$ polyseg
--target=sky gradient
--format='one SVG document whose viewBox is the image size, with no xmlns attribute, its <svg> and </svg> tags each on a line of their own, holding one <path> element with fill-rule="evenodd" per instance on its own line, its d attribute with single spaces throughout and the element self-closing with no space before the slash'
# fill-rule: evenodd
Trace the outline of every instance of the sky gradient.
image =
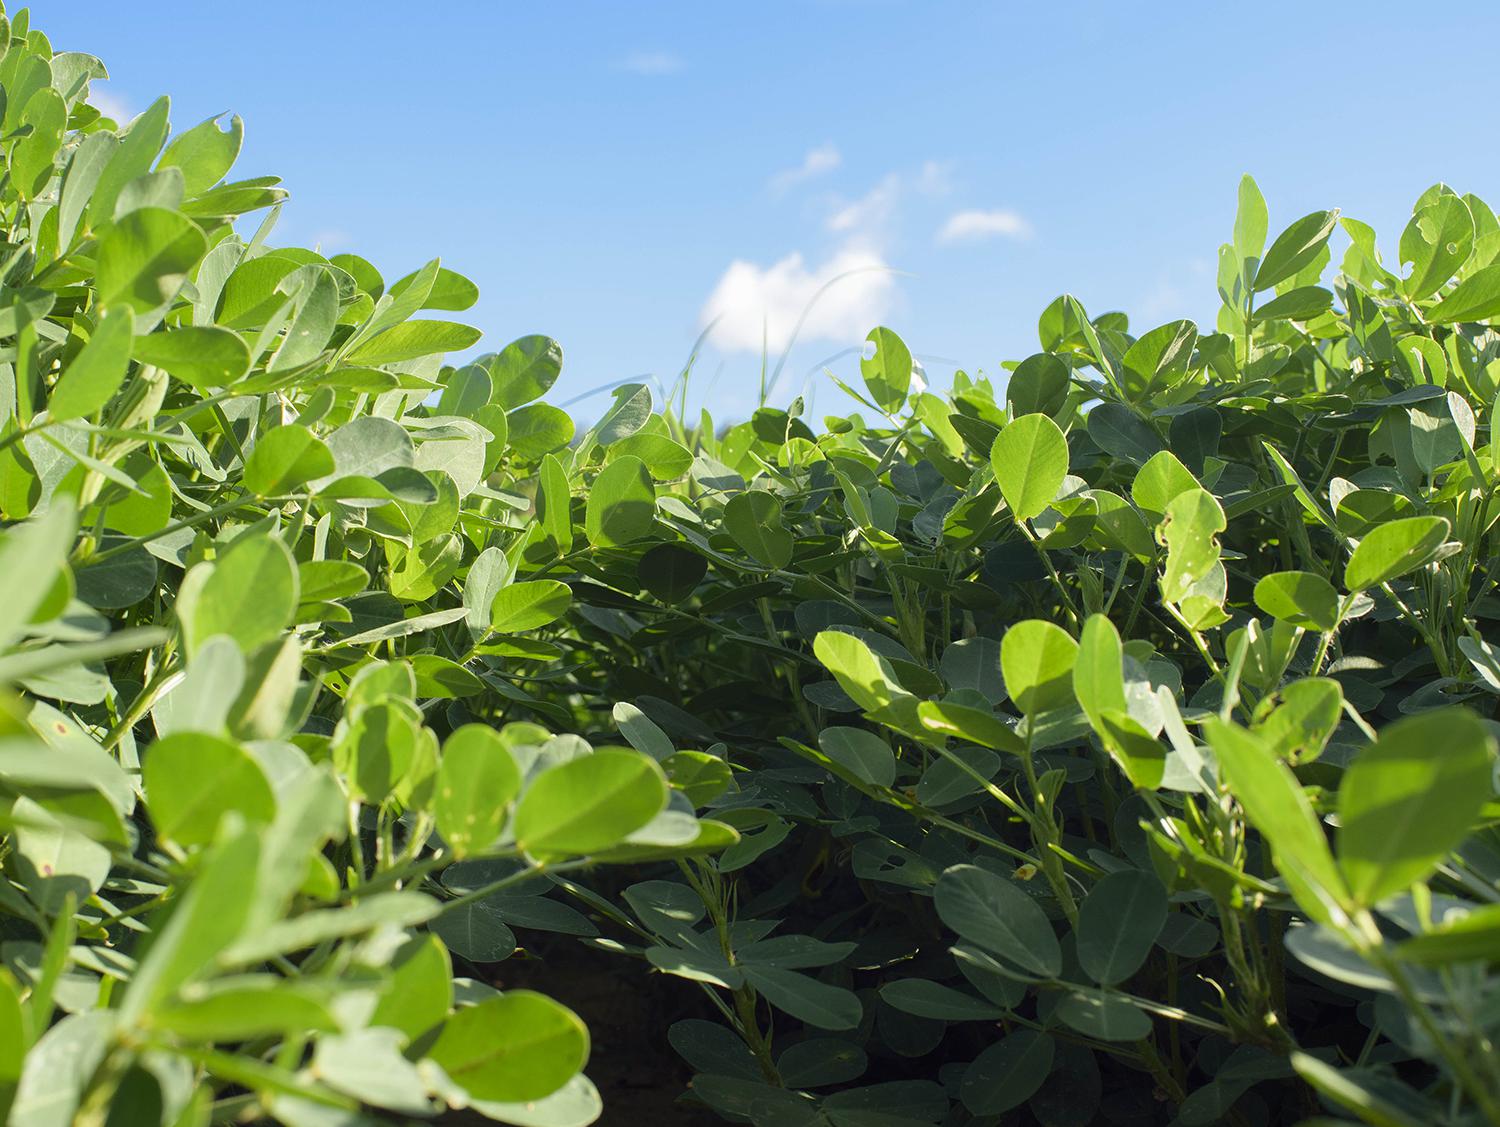
<svg viewBox="0 0 1500 1127">
<path fill-rule="evenodd" d="M 1272 234 L 1307 211 L 1335 206 L 1376 226 L 1388 263 L 1415 196 L 1439 179 L 1500 204 L 1500 151 L 1475 123 L 1492 101 L 1489 52 L 1500 18 L 1494 3 L 1370 3 L 1320 12 L 1310 4 L 985 4 L 944 0 L 766 0 L 753 4 L 432 2 L 265 0 L 230 20 L 206 4 L 40 0 L 32 18 L 58 48 L 97 53 L 112 72 L 99 97 L 132 113 L 171 93 L 175 129 L 229 110 L 247 122 L 240 175 L 279 174 L 293 195 L 272 242 L 362 253 L 394 279 L 434 256 L 477 281 L 483 298 L 465 317 L 485 331 L 487 349 L 534 331 L 557 337 L 566 355 L 555 403 L 648 372 L 669 385 L 707 321 L 723 314 L 695 372 L 694 395 L 721 418 L 745 415 L 757 401 L 763 338 L 777 357 L 806 303 L 827 279 L 853 270 L 814 306 L 773 398 L 784 401 L 806 385 L 818 413 L 845 409 L 819 362 L 847 377 L 858 370 L 855 347 L 876 323 L 896 328 L 940 385 L 955 366 L 988 370 L 1036 350 L 1036 315 L 1060 292 L 1074 292 L 1092 313 L 1123 309 L 1137 332 L 1182 315 L 1212 322 L 1214 253 L 1230 232 L 1238 176 L 1252 171 L 1270 203 Z M 576 405 L 586 418 L 605 400 L 597 395 Z"/>
</svg>

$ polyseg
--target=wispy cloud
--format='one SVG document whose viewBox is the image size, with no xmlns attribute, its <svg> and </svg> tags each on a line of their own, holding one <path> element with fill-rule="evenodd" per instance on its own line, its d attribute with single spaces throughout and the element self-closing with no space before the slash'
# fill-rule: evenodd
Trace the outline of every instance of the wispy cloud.
<svg viewBox="0 0 1500 1127">
<path fill-rule="evenodd" d="M 840 202 L 826 221 L 826 229 L 838 233 L 860 234 L 870 238 L 883 238 L 895 218 L 903 201 L 913 195 L 932 198 L 948 194 L 951 190 L 949 165 L 929 160 L 914 171 L 891 172 L 884 176 L 863 196 L 852 201 Z"/>
<path fill-rule="evenodd" d="M 819 265 L 812 266 L 797 251 L 766 267 L 740 259 L 728 267 L 702 310 L 701 321 L 705 326 L 716 321 L 710 339 L 726 350 L 760 352 L 763 345 L 773 354 L 786 348 L 799 319 L 806 313 L 799 340 L 858 341 L 873 327 L 885 319 L 897 296 L 894 275 L 886 263 L 873 249 L 844 246 Z"/>
<path fill-rule="evenodd" d="M 1017 238 L 1026 238 L 1033 232 L 1027 220 L 1017 212 L 1005 209 L 983 210 L 961 210 L 952 215 L 938 232 L 938 241 L 944 243 L 977 241 L 996 237 Z"/>
<path fill-rule="evenodd" d="M 885 226 L 895 214 L 896 206 L 903 186 L 900 174 L 892 173 L 884 177 L 862 197 L 842 205 L 829 216 L 826 225 L 828 230 L 837 233 L 848 233 L 859 232 L 871 234 Z"/>
<path fill-rule="evenodd" d="M 944 196 L 953 190 L 952 178 L 952 167 L 950 163 L 928 160 L 923 165 L 914 179 L 914 185 L 917 191 L 928 196 Z"/>
<path fill-rule="evenodd" d="M 771 189 L 778 194 L 786 191 L 798 184 L 827 173 L 839 167 L 842 162 L 842 156 L 837 147 L 829 142 L 808 151 L 800 165 L 782 171 L 773 176 L 770 182 Z"/>
<path fill-rule="evenodd" d="M 130 121 L 135 115 L 127 100 L 119 94 L 106 88 L 99 82 L 92 82 L 89 89 L 88 102 L 100 111 L 102 115 L 111 119 L 122 125 Z"/>
<path fill-rule="evenodd" d="M 318 230 L 311 239 L 314 249 L 325 254 L 335 253 L 352 245 L 354 241 L 346 231 L 334 228 Z"/>
<path fill-rule="evenodd" d="M 684 60 L 677 54 L 666 51 L 637 51 L 625 56 L 618 64 L 620 69 L 640 76 L 655 77 L 670 75 L 682 71 L 685 66 Z"/>
</svg>

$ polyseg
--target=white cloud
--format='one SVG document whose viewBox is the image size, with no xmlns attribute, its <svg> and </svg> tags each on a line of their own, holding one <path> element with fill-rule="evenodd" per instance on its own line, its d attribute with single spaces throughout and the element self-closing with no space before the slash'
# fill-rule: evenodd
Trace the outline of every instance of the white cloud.
<svg viewBox="0 0 1500 1127">
<path fill-rule="evenodd" d="M 114 120 L 121 125 L 128 123 L 135 115 L 125 99 L 96 82 L 90 84 L 88 102 L 96 108 L 103 115 Z"/>
<path fill-rule="evenodd" d="M 1031 226 L 1018 212 L 1002 209 L 989 210 L 967 210 L 958 212 L 951 216 L 938 233 L 938 240 L 945 243 L 980 240 L 997 236 L 1012 238 L 1025 238 L 1031 234 Z"/>
<path fill-rule="evenodd" d="M 345 231 L 336 228 L 317 231 L 312 237 L 311 241 L 314 249 L 324 254 L 331 254 L 336 253 L 352 245 L 352 237 Z"/>
<path fill-rule="evenodd" d="M 678 73 L 685 68 L 684 59 L 674 53 L 663 51 L 636 51 L 625 57 L 619 64 L 620 68 L 634 74 L 650 77 L 656 77 Z"/>
<path fill-rule="evenodd" d="M 1182 289 L 1171 281 L 1164 278 L 1159 280 L 1155 286 L 1138 299 L 1134 311 L 1140 319 L 1153 322 L 1182 310 L 1186 304 L 1186 296 Z"/>
<path fill-rule="evenodd" d="M 778 353 L 786 348 L 805 311 L 798 341 L 858 342 L 874 327 L 887 320 L 898 299 L 896 273 L 885 259 L 902 202 L 912 196 L 936 197 L 949 192 L 949 168 L 930 160 L 915 170 L 888 173 L 861 197 L 853 200 L 834 198 L 824 227 L 838 237 L 838 244 L 823 261 L 815 263 L 798 251 L 766 266 L 740 258 L 725 270 L 701 312 L 701 323 L 706 326 L 718 319 L 709 338 L 722 349 Z M 783 173 L 772 183 L 796 181 L 837 166 L 840 154 L 830 145 L 809 152 L 800 168 Z"/>
<path fill-rule="evenodd" d="M 771 189 L 779 193 L 787 190 L 797 184 L 829 172 L 839 167 L 842 162 L 841 152 L 832 144 L 828 143 L 808 151 L 800 165 L 777 173 L 771 180 Z"/>
<path fill-rule="evenodd" d="M 827 221 L 828 230 L 840 233 L 869 233 L 884 227 L 893 216 L 902 188 L 901 177 L 894 172 L 886 176 L 873 188 L 862 197 L 839 208 Z"/>
<path fill-rule="evenodd" d="M 806 314 L 798 340 L 857 341 L 885 319 L 897 293 L 893 274 L 881 256 L 872 249 L 851 244 L 843 247 L 814 268 L 797 251 L 766 267 L 738 259 L 727 268 L 702 310 L 701 321 L 705 326 L 718 319 L 710 337 L 721 349 L 760 352 L 764 345 L 774 355 L 787 347 L 799 318 Z"/>
</svg>

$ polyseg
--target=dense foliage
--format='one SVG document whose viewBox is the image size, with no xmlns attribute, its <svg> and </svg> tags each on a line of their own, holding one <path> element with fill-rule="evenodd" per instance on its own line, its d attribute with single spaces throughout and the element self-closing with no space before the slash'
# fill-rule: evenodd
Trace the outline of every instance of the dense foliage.
<svg viewBox="0 0 1500 1127">
<path fill-rule="evenodd" d="M 271 246 L 275 179 L 228 180 L 242 127 L 209 121 L 171 138 L 165 99 L 123 127 L 87 104 L 99 60 L 55 51 L 22 12 L 0 27 L 5 177 L 0 186 L 0 694 L 0 1096 L 14 1124 L 181 1124 L 271 1120 L 295 1127 L 400 1121 L 466 1106 L 501 1122 L 567 1127 L 599 1115 L 579 1017 L 538 993 L 495 989 L 517 947 L 542 930 L 702 986 L 705 1016 L 673 1025 L 669 1041 L 697 1073 L 689 1095 L 731 1122 L 836 1127 L 1099 1123 L 1500 1123 L 1500 843 L 1495 778 L 1497 500 L 1500 450 L 1489 429 L 1500 362 L 1500 224 L 1482 201 L 1437 185 L 1418 201 L 1391 272 L 1366 225 L 1319 211 L 1269 241 L 1265 203 L 1248 177 L 1220 264 L 1217 330 L 1177 321 L 1143 333 L 1061 297 L 1041 314 L 1039 353 L 937 395 L 894 332 L 874 330 L 850 414 L 810 426 L 797 403 L 728 427 L 682 415 L 635 383 L 584 433 L 542 398 L 561 371 L 558 344 L 531 336 L 461 367 L 442 362 L 479 333 L 425 313 L 467 309 L 475 287 L 435 262 L 390 285 L 362 258 Z M 1329 287 L 1330 235 L 1350 244 Z"/>
</svg>

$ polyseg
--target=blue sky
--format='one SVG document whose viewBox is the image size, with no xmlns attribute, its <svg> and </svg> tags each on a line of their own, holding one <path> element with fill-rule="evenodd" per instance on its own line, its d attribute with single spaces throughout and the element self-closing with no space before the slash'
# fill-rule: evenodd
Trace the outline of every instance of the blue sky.
<svg viewBox="0 0 1500 1127">
<path fill-rule="evenodd" d="M 1439 178 L 1500 205 L 1500 152 L 1485 132 L 1499 9 L 1492 3 L 1313 5 L 1305 3 L 1007 4 L 925 0 L 761 0 L 757 3 L 263 1 L 226 18 L 221 4 L 40 0 L 32 16 L 58 47 L 101 55 L 113 74 L 101 95 L 134 113 L 169 92 L 178 129 L 225 110 L 246 119 L 242 175 L 281 174 L 293 195 L 273 241 L 363 253 L 394 279 L 434 255 L 476 280 L 484 296 L 467 315 L 494 349 L 520 334 L 544 332 L 563 342 L 566 367 L 553 401 L 649 372 L 670 384 L 708 316 L 725 314 L 695 376 L 696 393 L 721 417 L 746 414 L 757 398 L 762 325 L 777 348 L 813 290 L 844 268 L 860 268 L 815 306 L 776 397 L 785 400 L 810 379 L 818 412 L 843 409 L 817 363 L 856 345 L 877 322 L 897 329 L 940 384 L 955 365 L 991 371 L 1036 349 L 1036 315 L 1058 293 L 1074 292 L 1092 313 L 1123 308 L 1137 332 L 1181 315 L 1212 322 L 1214 251 L 1229 235 L 1239 174 L 1252 171 L 1270 202 L 1273 232 L 1311 209 L 1334 206 L 1376 225 L 1389 262 L 1414 197 Z M 828 365 L 845 377 L 858 372 L 850 353 Z"/>
</svg>

